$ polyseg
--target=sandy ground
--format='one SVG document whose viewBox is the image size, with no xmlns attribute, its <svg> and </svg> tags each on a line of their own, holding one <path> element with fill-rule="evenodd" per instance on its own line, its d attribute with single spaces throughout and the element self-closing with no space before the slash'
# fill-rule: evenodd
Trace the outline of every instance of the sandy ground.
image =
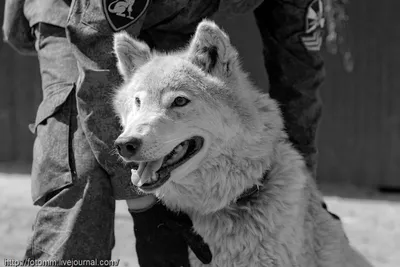
<svg viewBox="0 0 400 267">
<path fill-rule="evenodd" d="M 400 196 L 379 194 L 366 189 L 348 186 L 321 185 L 330 210 L 339 215 L 342 220 L 351 243 L 361 251 L 376 267 L 400 267 Z M 26 242 L 30 235 L 32 223 L 34 219 L 37 208 L 32 206 L 30 198 L 30 187 L 29 176 L 25 174 L 14 174 L 0 173 L 0 266 L 3 266 L 4 259 L 20 259 L 23 255 Z M 134 238 L 132 230 L 133 224 L 131 219 L 126 210 L 126 204 L 118 201 L 116 220 L 116 245 L 113 251 L 113 259 L 120 260 L 119 266 L 130 267 L 138 267 L 136 256 L 134 252 Z"/>
</svg>

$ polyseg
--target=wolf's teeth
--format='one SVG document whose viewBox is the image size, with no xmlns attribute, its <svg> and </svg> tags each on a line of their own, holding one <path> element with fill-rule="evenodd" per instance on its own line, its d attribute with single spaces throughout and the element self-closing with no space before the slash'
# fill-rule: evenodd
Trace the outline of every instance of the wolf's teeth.
<svg viewBox="0 0 400 267">
<path fill-rule="evenodd" d="M 164 167 L 165 166 L 171 165 L 175 163 L 181 159 L 185 154 L 189 146 L 189 141 L 184 141 L 176 147 L 173 150 L 166 158 L 166 159 L 162 166 Z"/>
<path fill-rule="evenodd" d="M 151 177 L 151 181 L 153 182 L 157 181 L 157 174 L 155 173 L 153 173 Z"/>
<path fill-rule="evenodd" d="M 176 159 L 179 154 L 177 153 L 176 153 L 169 159 L 172 161 Z"/>
<path fill-rule="evenodd" d="M 174 151 L 175 153 L 179 153 L 183 148 L 183 145 L 181 144 L 175 148 Z"/>
</svg>

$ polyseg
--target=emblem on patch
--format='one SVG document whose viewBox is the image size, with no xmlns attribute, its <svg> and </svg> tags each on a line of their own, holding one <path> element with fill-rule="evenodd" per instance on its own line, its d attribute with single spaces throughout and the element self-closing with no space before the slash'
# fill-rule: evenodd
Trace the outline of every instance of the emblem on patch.
<svg viewBox="0 0 400 267">
<path fill-rule="evenodd" d="M 325 24 L 324 12 L 323 1 L 321 0 L 313 0 L 308 7 L 306 16 L 305 21 L 306 28 L 305 29 L 305 34 L 301 38 L 304 45 L 307 50 L 312 51 L 319 51 L 322 45 L 323 36 L 322 35 L 322 30 Z"/>
<path fill-rule="evenodd" d="M 128 27 L 134 23 L 144 14 L 148 7 L 150 0 L 103 0 L 103 11 L 110 25 L 114 31 L 119 31 L 124 29 Z"/>
</svg>

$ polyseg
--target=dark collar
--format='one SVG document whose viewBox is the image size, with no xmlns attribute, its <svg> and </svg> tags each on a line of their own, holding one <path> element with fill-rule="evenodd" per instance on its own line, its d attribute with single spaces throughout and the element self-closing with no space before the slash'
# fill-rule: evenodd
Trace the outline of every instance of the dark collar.
<svg viewBox="0 0 400 267">
<path fill-rule="evenodd" d="M 265 171 L 261 180 L 261 185 L 256 184 L 253 186 L 247 189 L 240 195 L 236 201 L 237 204 L 244 204 L 248 201 L 255 195 L 260 191 L 260 187 L 262 187 L 264 183 L 267 179 L 269 175 L 269 170 Z"/>
</svg>

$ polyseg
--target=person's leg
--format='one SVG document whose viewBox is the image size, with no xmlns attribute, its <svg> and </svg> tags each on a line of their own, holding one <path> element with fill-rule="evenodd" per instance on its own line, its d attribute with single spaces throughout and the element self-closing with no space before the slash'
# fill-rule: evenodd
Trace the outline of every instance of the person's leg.
<svg viewBox="0 0 400 267">
<path fill-rule="evenodd" d="M 323 13 L 323 0 L 269 0 L 264 2 L 254 12 L 261 35 L 264 47 L 264 59 L 270 82 L 270 96 L 279 102 L 285 122 L 285 127 L 290 140 L 298 151 L 304 156 L 306 164 L 314 179 L 317 179 L 317 131 L 321 117 L 322 103 L 318 92 L 325 77 L 324 63 L 320 51 L 322 40 L 322 30 L 324 22 Z M 334 219 L 341 220 L 338 216 L 329 211 L 325 202 L 321 200 L 322 207 L 329 212 Z"/>
<path fill-rule="evenodd" d="M 70 171 L 71 183 L 65 187 L 58 189 L 54 187 L 47 188 L 46 193 L 40 197 L 38 204 L 42 205 L 37 215 L 33 230 L 33 235 L 25 255 L 25 259 L 56 260 L 93 260 L 110 259 L 114 241 L 114 218 L 115 202 L 112 196 L 111 186 L 106 173 L 98 165 L 91 153 L 90 149 L 77 119 L 73 90 L 71 95 L 58 111 L 44 122 L 38 126 L 34 155 L 36 159 L 34 168 L 39 170 L 36 185 L 48 182 L 39 178 L 46 176 L 54 181 L 53 185 L 57 185 L 57 180 L 64 180 L 63 175 L 60 171 L 57 176 L 50 177 L 45 174 L 41 177 L 41 172 L 51 172 L 55 174 L 55 169 L 48 169 L 53 164 L 60 165 L 65 161 L 60 152 L 51 150 L 68 149 L 68 159 Z M 68 135 L 69 147 L 65 142 Z M 50 162 L 57 159 L 58 163 Z"/>
<path fill-rule="evenodd" d="M 269 0 L 262 3 L 254 12 L 261 35 L 264 47 L 264 59 L 270 82 L 270 96 L 279 102 L 285 122 L 285 127 L 291 141 L 295 147 L 305 158 L 307 166 L 315 178 L 317 165 L 317 130 L 321 116 L 322 104 L 318 93 L 325 76 L 324 63 L 319 50 L 322 40 L 323 12 L 321 4 L 323 0 Z"/>
<path fill-rule="evenodd" d="M 91 150 L 78 118 L 74 86 L 77 76 L 76 62 L 71 54 L 70 46 L 65 36 L 65 30 L 51 25 L 40 24 L 35 28 L 36 42 L 42 78 L 44 99 L 39 108 L 34 129 L 37 135 L 34 146 L 34 159 L 32 167 L 32 193 L 35 204 L 41 206 L 33 226 L 33 235 L 26 250 L 25 259 L 36 260 L 98 260 L 111 258 L 111 251 L 114 245 L 114 221 L 115 201 L 112 197 L 112 190 L 108 175 L 104 171 L 98 164 Z M 80 265 L 93 266 L 88 263 Z"/>
</svg>

